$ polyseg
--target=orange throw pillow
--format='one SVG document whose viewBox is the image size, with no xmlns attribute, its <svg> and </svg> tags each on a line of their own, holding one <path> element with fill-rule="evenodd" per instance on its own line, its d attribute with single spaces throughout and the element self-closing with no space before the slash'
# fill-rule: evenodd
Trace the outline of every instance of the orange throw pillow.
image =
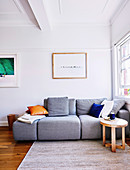
<svg viewBox="0 0 130 170">
<path fill-rule="evenodd" d="M 35 115 L 44 115 L 48 114 L 47 110 L 42 106 L 38 105 L 34 106 L 29 106 L 28 108 L 30 112 L 30 113 L 32 116 Z"/>
</svg>

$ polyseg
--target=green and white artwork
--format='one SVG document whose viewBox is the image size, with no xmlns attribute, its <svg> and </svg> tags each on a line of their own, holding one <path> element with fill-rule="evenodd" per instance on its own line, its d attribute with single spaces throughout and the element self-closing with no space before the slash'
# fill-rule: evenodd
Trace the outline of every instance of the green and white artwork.
<svg viewBox="0 0 130 170">
<path fill-rule="evenodd" d="M 0 54 L 0 88 L 3 87 L 1 88 L 8 87 L 18 87 L 19 83 L 18 85 L 18 70 L 17 63 L 18 59 L 17 54 Z"/>
<path fill-rule="evenodd" d="M 14 75 L 14 58 L 0 58 L 0 76 L 7 75 Z"/>
</svg>

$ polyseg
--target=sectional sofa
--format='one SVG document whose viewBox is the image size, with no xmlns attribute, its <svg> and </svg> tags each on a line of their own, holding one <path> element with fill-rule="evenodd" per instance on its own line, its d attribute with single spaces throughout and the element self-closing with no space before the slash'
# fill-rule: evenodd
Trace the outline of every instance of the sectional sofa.
<svg viewBox="0 0 130 170">
<path fill-rule="evenodd" d="M 50 115 L 40 120 L 35 121 L 33 124 L 29 124 L 20 122 L 19 121 L 15 121 L 13 125 L 13 133 L 15 141 L 36 140 L 69 140 L 90 139 L 101 139 L 102 137 L 102 128 L 100 124 L 100 118 L 93 117 L 89 115 L 88 114 L 91 107 L 93 103 L 100 104 L 104 99 L 105 98 L 97 99 L 68 99 L 68 102 L 64 108 L 63 103 L 64 102 L 60 103 L 60 98 L 58 101 L 53 98 L 54 103 L 52 107 L 50 103 L 49 104 L 50 100 L 45 98 L 44 103 L 44 107 L 48 110 L 49 108 L 50 112 Z M 118 101 L 119 102 L 115 101 L 115 108 L 117 113 L 116 116 L 120 118 L 122 118 L 130 122 L 130 114 L 125 108 L 125 105 L 124 105 Z M 126 136 L 129 137 L 130 133 L 130 123 L 129 124 L 126 128 Z M 110 128 L 106 128 L 106 137 L 110 139 Z M 118 139 L 121 137 L 121 130 L 119 127 L 116 134 Z M 56 109 L 58 106 L 58 110 L 55 109 L 55 111 L 51 116 L 51 112 L 53 112 L 54 105 Z M 66 115 L 66 106 L 68 110 Z M 64 115 L 64 111 L 65 109 L 65 113 Z"/>
</svg>

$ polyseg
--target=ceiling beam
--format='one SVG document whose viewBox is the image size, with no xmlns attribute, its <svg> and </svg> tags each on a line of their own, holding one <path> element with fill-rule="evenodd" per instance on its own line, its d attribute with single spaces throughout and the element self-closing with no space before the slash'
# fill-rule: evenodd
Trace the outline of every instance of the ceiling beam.
<svg viewBox="0 0 130 170">
<path fill-rule="evenodd" d="M 102 14 L 103 13 L 109 1 L 110 0 L 106 0 L 105 4 L 102 10 Z"/>
<path fill-rule="evenodd" d="M 28 2 L 36 19 L 40 29 L 43 30 L 49 29 L 49 30 L 51 29 L 51 25 L 48 17 L 47 14 L 45 7 L 44 1 L 42 0 L 28 0 Z"/>
<path fill-rule="evenodd" d="M 58 1 L 59 7 L 59 13 L 62 14 L 62 11 L 61 0 Z"/>
</svg>

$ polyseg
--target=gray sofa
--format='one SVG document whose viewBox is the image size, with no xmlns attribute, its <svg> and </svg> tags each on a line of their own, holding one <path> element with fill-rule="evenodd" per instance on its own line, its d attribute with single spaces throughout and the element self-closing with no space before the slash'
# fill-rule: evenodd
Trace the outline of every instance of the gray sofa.
<svg viewBox="0 0 130 170">
<path fill-rule="evenodd" d="M 14 138 L 16 141 L 19 140 L 76 140 L 80 139 L 81 131 L 81 125 L 80 120 L 76 114 L 76 103 L 75 99 L 69 99 L 69 114 L 66 116 L 59 116 L 49 117 L 49 116 L 42 119 L 33 123 L 34 124 L 26 124 L 21 122 L 15 121 L 13 125 L 13 132 Z M 45 98 L 44 103 L 44 107 L 48 109 L 47 106 L 47 101 Z"/>
<path fill-rule="evenodd" d="M 101 98 L 99 99 L 78 99 L 76 100 L 76 104 L 77 114 L 80 120 L 81 124 L 81 139 L 101 139 L 102 137 L 102 127 L 100 124 L 100 119 L 98 118 L 93 117 L 89 115 L 88 114 L 93 103 L 99 104 L 103 103 L 101 102 L 107 98 Z M 125 129 L 126 135 L 126 137 L 130 137 L 130 115 L 129 111 L 125 109 L 125 103 L 123 100 L 115 99 L 114 102 L 113 110 L 116 114 L 116 117 L 124 119 L 128 121 L 128 125 Z M 117 138 L 121 138 L 122 134 L 122 129 L 120 128 L 116 128 L 116 136 Z M 106 127 L 106 137 L 108 140 L 111 136 L 111 129 L 108 127 Z"/>
<path fill-rule="evenodd" d="M 93 103 L 101 104 L 100 103 L 105 99 L 103 98 L 101 99 L 76 99 L 78 100 L 73 99 L 69 99 L 68 102 L 68 115 L 59 116 L 55 115 L 48 116 L 40 120 L 36 121 L 32 124 L 28 124 L 16 121 L 14 122 L 13 127 L 13 132 L 14 138 L 16 141 L 35 140 L 69 140 L 90 139 L 101 139 L 102 137 L 102 128 L 100 124 L 100 119 L 88 115 L 90 109 Z M 125 109 L 122 109 L 122 107 L 120 108 L 116 116 L 122 118 L 130 122 L 130 113 Z M 129 137 L 130 129 L 130 123 L 129 124 L 126 128 L 126 136 Z M 44 106 L 47 110 L 53 108 L 48 108 L 48 101 L 46 98 L 44 101 Z M 110 139 L 110 128 L 106 128 L 106 137 Z M 119 139 L 121 136 L 121 130 L 119 127 L 116 134 Z M 63 107 L 59 108 L 62 113 L 62 108 Z M 59 102 L 57 104 L 60 106 Z"/>
<path fill-rule="evenodd" d="M 100 104 L 101 104 L 102 101 L 106 99 L 104 98 L 100 98 L 102 99 L 77 99 L 76 102 L 77 115 L 78 115 L 82 126 L 81 131 L 82 129 L 81 134 L 81 139 L 100 139 L 101 137 L 101 130 L 100 119 L 93 117 L 89 115 L 88 114 L 93 103 Z"/>
</svg>

